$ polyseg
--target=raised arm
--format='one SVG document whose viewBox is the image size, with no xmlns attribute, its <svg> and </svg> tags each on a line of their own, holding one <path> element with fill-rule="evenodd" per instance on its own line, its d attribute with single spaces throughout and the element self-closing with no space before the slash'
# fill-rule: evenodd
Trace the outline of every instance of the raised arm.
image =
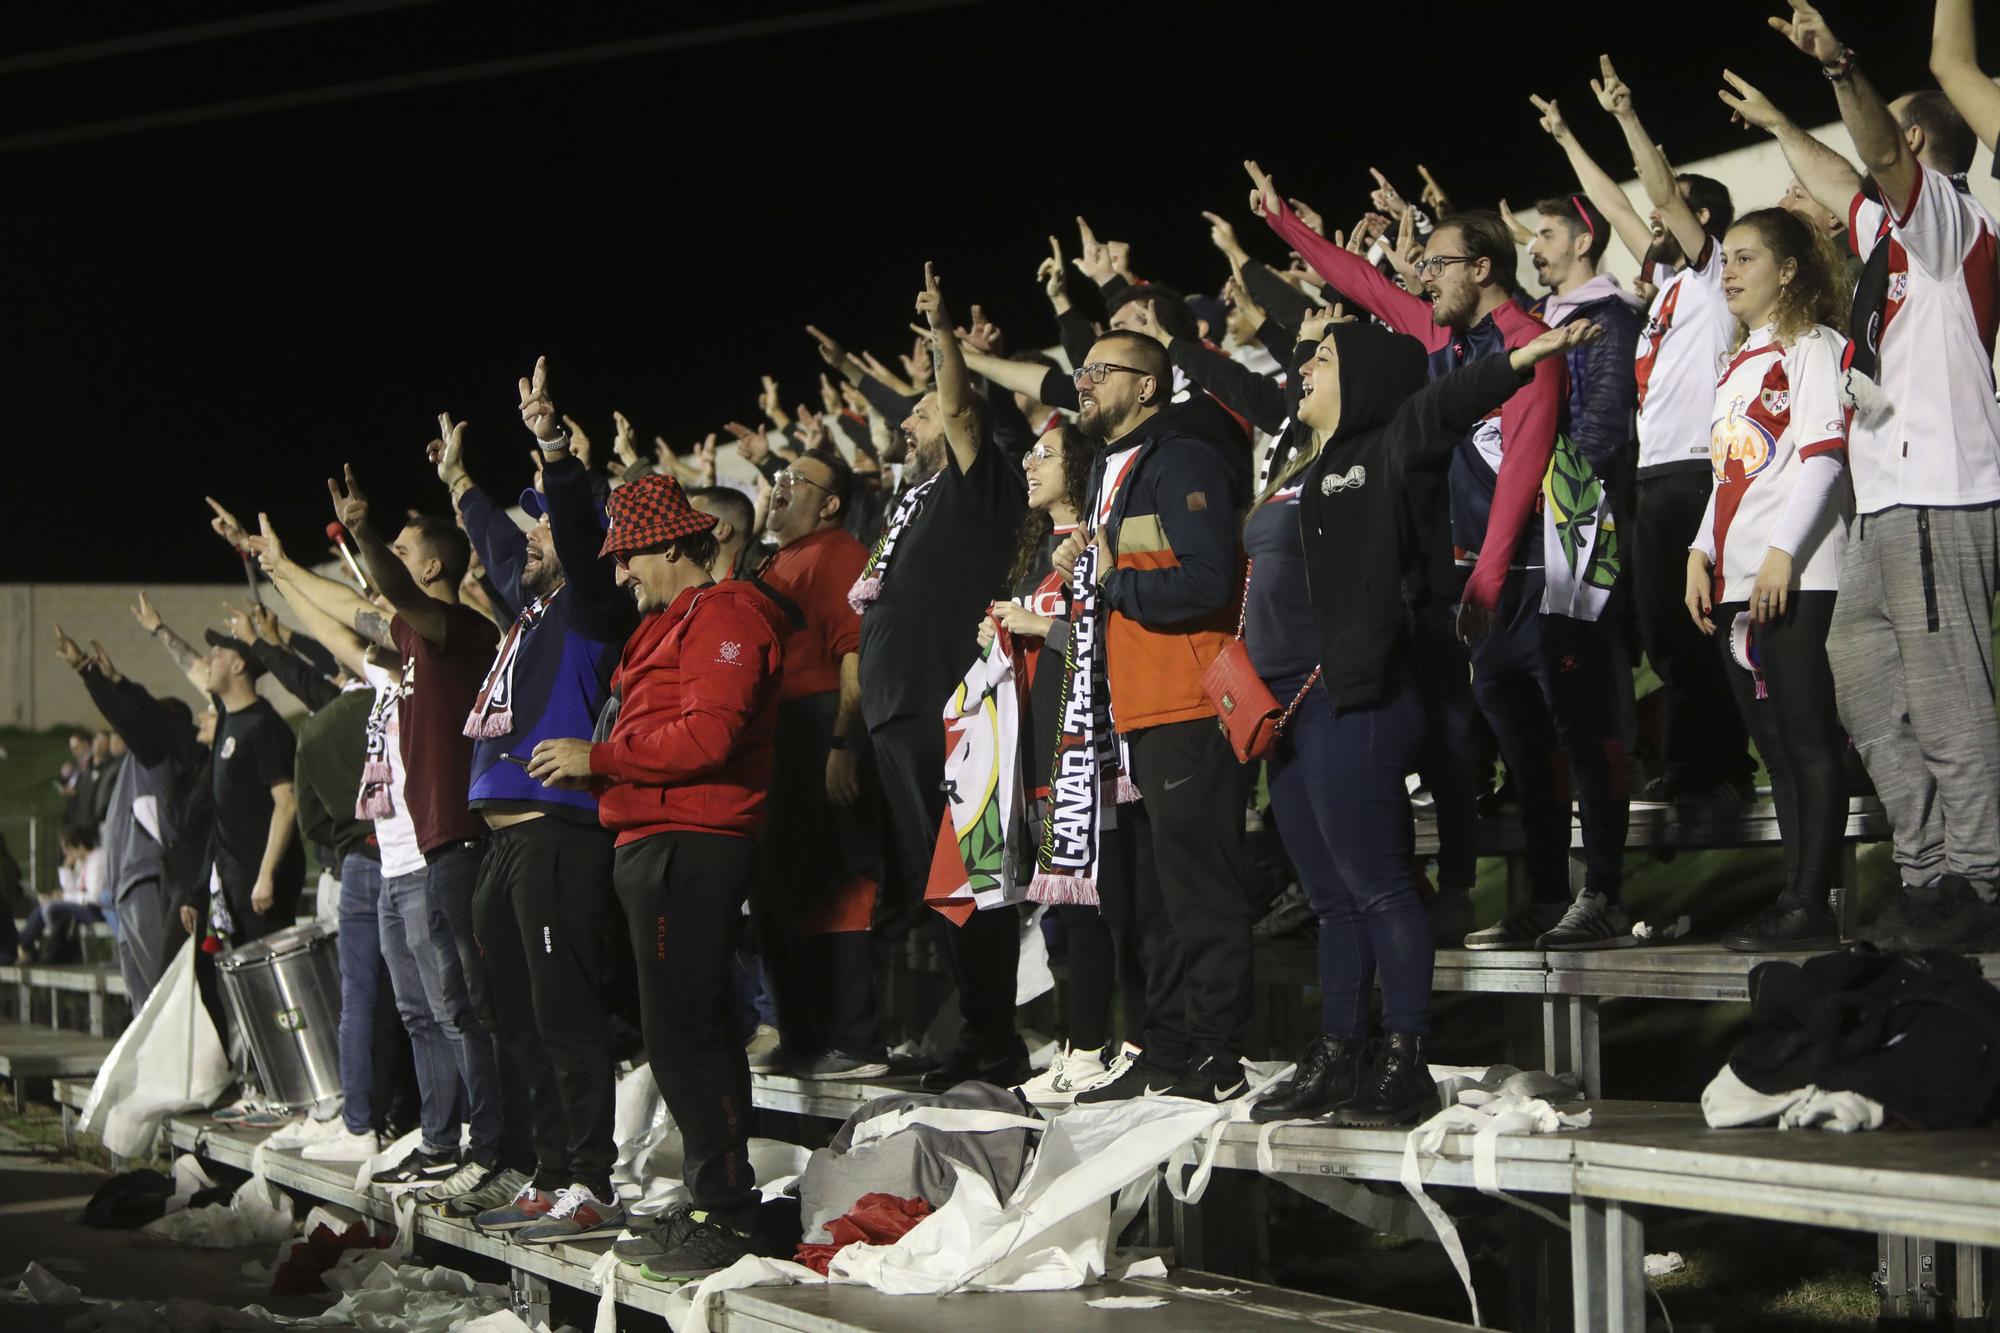
<svg viewBox="0 0 2000 1333">
<path fill-rule="evenodd" d="M 355 597 L 368 614 L 383 622 L 383 640 L 366 640 L 362 634 L 340 621 L 315 595 L 326 584 L 351 594 L 352 590 L 310 572 L 289 559 L 272 529 L 267 515 L 259 514 L 260 536 L 250 539 L 250 548 L 257 556 L 261 566 L 298 618 L 305 632 L 325 646 L 339 664 L 355 676 L 366 678 L 366 652 L 371 641 L 386 647 L 386 620 L 373 606 Z"/>
<path fill-rule="evenodd" d="M 151 637 L 159 641 L 177 667 L 196 689 L 206 694 L 209 688 L 206 672 L 206 659 L 165 623 L 152 606 L 146 593 L 142 589 L 132 610 L 135 618 Z"/>
<path fill-rule="evenodd" d="M 981 400 L 972 388 L 964 356 L 931 262 L 925 262 L 924 289 L 916 298 L 916 310 L 927 322 L 929 339 L 934 353 L 938 399 L 948 441 L 961 472 L 969 471 L 975 462 L 983 440 L 980 417 Z"/>
<path fill-rule="evenodd" d="M 1936 0 L 1929 68 L 1942 89 L 1979 138 L 1990 148 L 2000 147 L 2000 89 L 1981 71 L 1976 60 L 1976 34 L 1973 0 Z"/>
<path fill-rule="evenodd" d="M 1396 331 L 1419 338 L 1430 351 L 1446 345 L 1447 332 L 1432 325 L 1430 303 L 1409 293 L 1361 257 L 1310 230 L 1289 208 L 1271 180 L 1253 160 L 1244 162 L 1253 182 L 1249 205 L 1291 249 L 1295 250 L 1325 281 L 1332 284 L 1346 298 Z"/>
<path fill-rule="evenodd" d="M 1638 118 L 1629 85 L 1617 75 L 1608 54 L 1600 56 L 1601 79 L 1593 79 L 1590 85 L 1601 107 L 1617 119 L 1633 158 L 1635 173 L 1659 215 L 1668 234 L 1672 235 L 1689 262 L 1697 263 L 1709 239 L 1704 225 L 1681 193 L 1677 179 L 1663 152 Z M 1643 259 L 1645 250 L 1636 250 L 1634 254 Z M 1594 194 L 1591 201 L 1604 209 Z"/>
<path fill-rule="evenodd" d="M 1862 166 L 1879 186 L 1885 203 L 1897 218 L 1904 216 L 1914 195 L 1921 169 L 1891 111 L 1856 63 L 1855 53 L 1834 36 L 1817 9 L 1805 0 L 1791 0 L 1791 17 L 1774 16 L 1767 21 L 1800 51 L 1817 61 L 1833 85 L 1841 118 L 1860 155 Z M 1825 206 L 1843 216 L 1847 213 L 1849 200 Z"/>
<path fill-rule="evenodd" d="M 1531 95 L 1530 99 L 1540 116 L 1540 126 L 1564 151 L 1587 198 L 1607 219 L 1620 240 L 1636 259 L 1642 259 L 1651 245 L 1650 229 L 1613 178 L 1601 167 L 1570 130 L 1555 101 Z"/>
<path fill-rule="evenodd" d="M 176 752 L 157 701 L 143 687 L 103 668 L 99 662 L 109 663 L 99 647 L 100 661 L 92 661 L 58 623 L 55 627 L 57 656 L 67 665 L 76 670 L 93 702 L 113 730 L 123 739 L 134 760 L 148 768 L 169 758 Z"/>
<path fill-rule="evenodd" d="M 1717 93 L 1739 123 L 1766 131 L 1777 140 L 1794 174 L 1820 205 L 1839 217 L 1846 217 L 1862 182 L 1849 163 L 1836 151 L 1817 141 L 1777 109 L 1759 90 L 1729 70 L 1723 70 L 1723 78 L 1731 87 Z"/>
<path fill-rule="evenodd" d="M 423 592 L 402 562 L 369 523 L 370 503 L 361 490 L 351 464 L 343 464 L 343 482 L 329 478 L 326 484 L 337 515 L 355 542 L 370 580 L 395 611 L 434 646 L 443 646 L 448 626 L 447 604 Z M 381 641 L 387 643 L 386 617 Z M 360 630 L 369 637 L 375 637 L 367 630 Z"/>
<path fill-rule="evenodd" d="M 454 423 L 447 412 L 439 414 L 439 435 L 427 446 L 427 456 L 445 487 L 493 588 L 499 593 L 507 617 L 517 616 L 527 599 L 520 586 L 527 548 L 526 536 L 500 506 L 474 483 L 464 467 L 462 450 L 465 422 Z"/>
</svg>

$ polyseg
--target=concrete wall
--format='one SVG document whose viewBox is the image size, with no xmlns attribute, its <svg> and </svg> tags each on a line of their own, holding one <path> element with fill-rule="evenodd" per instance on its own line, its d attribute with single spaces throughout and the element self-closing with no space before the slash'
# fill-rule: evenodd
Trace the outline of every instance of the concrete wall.
<svg viewBox="0 0 2000 1333">
<path fill-rule="evenodd" d="M 91 639 L 101 641 L 116 667 L 158 695 L 176 695 L 199 707 L 201 702 L 157 640 L 150 638 L 130 613 L 140 586 L 125 584 L 0 584 L 0 724 L 36 730 L 62 724 L 100 726 L 100 719 L 79 679 L 53 652 L 57 622 L 88 651 Z M 204 628 L 225 626 L 224 600 L 242 604 L 248 592 L 240 583 L 147 585 L 146 592 L 166 623 L 199 649 Z M 263 690 L 283 712 L 296 711 L 297 704 L 279 688 L 268 685 Z M 262 595 L 284 621 L 293 623 L 281 599 L 266 585 Z"/>
</svg>

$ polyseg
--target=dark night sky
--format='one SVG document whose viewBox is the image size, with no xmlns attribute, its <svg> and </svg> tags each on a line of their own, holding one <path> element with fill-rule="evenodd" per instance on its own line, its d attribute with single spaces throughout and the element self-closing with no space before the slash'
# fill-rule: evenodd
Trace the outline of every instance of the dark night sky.
<svg viewBox="0 0 2000 1333">
<path fill-rule="evenodd" d="M 1713 96 L 1727 62 L 1809 124 L 1834 114 L 1826 84 L 1743 0 L 1672 4 L 1168 5 L 992 3 L 49 146 L 18 141 L 64 127 L 813 10 L 810 6 L 436 0 L 310 26 L 46 68 L 8 68 L 22 54 L 280 9 L 262 3 L 15 5 L 0 24 L 0 342 L 15 475 L 0 580 L 231 579 L 235 562 L 205 530 L 204 491 L 304 539 L 330 518 L 322 477 L 353 460 L 381 510 L 444 501 L 421 452 L 441 408 L 471 420 L 471 470 L 496 489 L 522 484 L 527 443 L 513 412 L 513 380 L 546 352 L 558 401 L 608 447 L 612 407 L 684 447 L 725 419 L 751 416 L 759 372 L 777 373 L 791 403 L 811 394 L 819 364 L 800 327 L 809 320 L 886 357 L 907 347 L 905 312 L 930 257 L 959 309 L 980 299 L 1019 345 L 1050 341 L 1053 330 L 1032 273 L 1052 230 L 1073 246 L 1075 213 L 1131 244 L 1140 272 L 1213 291 L 1225 275 L 1198 210 L 1229 214 L 1253 250 L 1279 256 L 1245 207 L 1244 155 L 1342 223 L 1363 207 L 1371 162 L 1414 189 L 1421 158 L 1464 205 L 1567 181 L 1560 153 L 1536 130 L 1526 93 L 1553 93 L 1614 171 L 1629 161 L 1586 90 L 1599 49 L 1610 49 L 1673 158 L 1685 162 L 1742 142 Z M 1929 5 L 1839 0 L 1825 12 L 1886 89 L 1923 83 Z"/>
</svg>

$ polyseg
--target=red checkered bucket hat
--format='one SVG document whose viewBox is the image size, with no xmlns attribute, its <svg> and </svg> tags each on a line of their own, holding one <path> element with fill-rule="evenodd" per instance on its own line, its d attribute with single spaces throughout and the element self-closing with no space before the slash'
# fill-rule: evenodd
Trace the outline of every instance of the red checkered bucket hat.
<svg viewBox="0 0 2000 1333">
<path fill-rule="evenodd" d="M 714 527 L 715 517 L 692 507 L 677 480 L 656 472 L 613 490 L 608 507 L 610 522 L 599 556 L 614 556 L 652 548 Z"/>
</svg>

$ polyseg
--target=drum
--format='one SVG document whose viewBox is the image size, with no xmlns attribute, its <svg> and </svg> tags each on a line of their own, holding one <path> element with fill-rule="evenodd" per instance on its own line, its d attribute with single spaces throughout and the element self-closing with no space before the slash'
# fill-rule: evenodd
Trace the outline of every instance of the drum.
<svg viewBox="0 0 2000 1333">
<path fill-rule="evenodd" d="M 293 927 L 249 943 L 217 959 L 217 965 L 228 1003 L 249 1047 L 266 1100 L 291 1111 L 339 1095 L 338 1036 L 341 988 L 337 957 L 337 937 L 314 924 Z"/>
</svg>

